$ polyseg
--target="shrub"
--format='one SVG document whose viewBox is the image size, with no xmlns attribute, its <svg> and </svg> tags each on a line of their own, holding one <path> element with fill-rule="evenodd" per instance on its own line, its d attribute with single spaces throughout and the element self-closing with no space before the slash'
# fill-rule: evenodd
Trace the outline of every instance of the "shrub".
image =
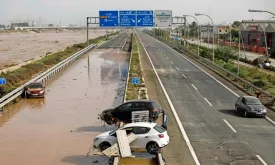
<svg viewBox="0 0 275 165">
<path fill-rule="evenodd" d="M 52 52 L 48 52 L 47 51 L 46 56 L 52 54 Z"/>
</svg>

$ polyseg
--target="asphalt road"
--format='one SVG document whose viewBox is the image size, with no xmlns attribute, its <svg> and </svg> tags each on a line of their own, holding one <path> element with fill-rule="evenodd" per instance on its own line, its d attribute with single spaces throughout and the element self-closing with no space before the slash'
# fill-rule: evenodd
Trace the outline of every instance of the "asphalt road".
<svg viewBox="0 0 275 165">
<path fill-rule="evenodd" d="M 102 49 L 117 48 L 121 48 L 123 47 L 125 43 L 127 38 L 128 38 L 129 34 L 130 33 L 124 32 L 121 33 L 121 34 L 113 38 L 108 42 L 107 42 L 99 47 L 98 48 L 98 49 Z"/>
<path fill-rule="evenodd" d="M 162 43 L 143 33 L 138 32 L 139 36 L 145 47 L 174 106 L 184 127 L 201 164 L 234 164 L 251 165 L 262 164 L 260 160 L 261 158 L 269 165 L 275 164 L 275 127 L 263 118 L 244 118 L 235 113 L 234 108 L 234 104 L 238 96 L 244 94 L 230 85 L 228 86 L 232 91 L 230 91 L 196 66 Z M 222 80 L 223 84 L 229 84 Z"/>
<path fill-rule="evenodd" d="M 118 105 L 122 103 L 124 94 L 129 58 L 129 53 L 118 49 L 97 49 L 88 53 L 89 57 L 90 69 L 88 66 L 88 56 L 86 55 L 80 58 L 60 73 L 54 76 L 54 78 L 46 84 L 46 95 L 44 99 L 21 99 L 15 104 L 5 108 L 6 112 L 0 113 L 0 165 L 76 165 L 107 165 L 109 160 L 105 157 L 92 155 L 92 151 L 89 157 L 86 156 L 95 136 L 103 132 L 111 129 L 111 126 L 103 127 L 103 122 L 98 120 L 98 115 L 104 110 Z M 116 43 L 115 39 L 112 43 Z"/>
</svg>

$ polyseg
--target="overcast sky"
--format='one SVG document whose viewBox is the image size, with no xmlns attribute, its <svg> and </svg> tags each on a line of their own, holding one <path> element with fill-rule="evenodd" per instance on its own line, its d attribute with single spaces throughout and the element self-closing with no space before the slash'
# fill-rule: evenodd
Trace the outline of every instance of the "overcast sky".
<svg viewBox="0 0 275 165">
<path fill-rule="evenodd" d="M 75 24 L 84 23 L 85 17 L 90 16 L 98 16 L 98 10 L 119 10 L 123 9 L 132 10 L 130 9 L 139 10 L 173 10 L 173 16 L 179 16 L 185 14 L 189 14 L 194 15 L 195 12 L 207 14 L 210 14 L 216 24 L 226 21 L 231 23 L 235 20 L 260 19 L 267 19 L 273 16 L 272 15 L 260 13 L 249 13 L 247 9 L 256 9 L 267 10 L 275 13 L 275 0 L 164 0 L 91 0 L 0 0 L 0 24 L 8 24 L 12 21 L 24 21 L 34 17 L 36 22 L 46 24 L 52 23 L 55 24 Z M 204 23 L 208 22 L 207 18 L 199 17 L 199 21 Z M 192 22 L 192 19 L 188 20 Z"/>
</svg>

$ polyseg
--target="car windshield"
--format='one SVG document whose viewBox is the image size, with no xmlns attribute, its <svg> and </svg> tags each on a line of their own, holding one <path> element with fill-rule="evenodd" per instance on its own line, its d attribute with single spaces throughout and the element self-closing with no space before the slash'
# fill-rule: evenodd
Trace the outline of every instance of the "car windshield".
<svg viewBox="0 0 275 165">
<path fill-rule="evenodd" d="M 120 130 L 120 127 L 119 127 L 115 129 L 110 132 L 109 135 L 111 135 L 115 133 L 119 128 Z"/>
<path fill-rule="evenodd" d="M 157 109 L 161 109 L 161 106 L 156 102 L 152 102 L 153 107 Z"/>
<path fill-rule="evenodd" d="M 261 105 L 262 104 L 260 100 L 255 98 L 250 98 L 248 99 L 247 100 L 247 105 Z"/>
<path fill-rule="evenodd" d="M 40 83 L 32 83 L 28 85 L 28 88 L 42 88 L 44 86 Z"/>
</svg>

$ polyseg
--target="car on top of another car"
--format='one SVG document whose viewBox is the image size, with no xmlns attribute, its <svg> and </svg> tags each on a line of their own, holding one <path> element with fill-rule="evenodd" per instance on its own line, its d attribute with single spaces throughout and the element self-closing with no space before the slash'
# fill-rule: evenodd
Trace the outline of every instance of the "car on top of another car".
<svg viewBox="0 0 275 165">
<path fill-rule="evenodd" d="M 115 123 L 113 122 L 122 121 L 128 123 L 132 122 L 132 113 L 137 111 L 142 112 L 140 111 L 146 112 L 144 111 L 149 111 L 149 121 L 156 121 L 160 115 L 162 115 L 164 111 L 158 102 L 153 100 L 131 100 L 117 107 L 110 109 L 105 110 L 100 114 L 100 118 L 108 124 L 110 125 Z"/>
</svg>

